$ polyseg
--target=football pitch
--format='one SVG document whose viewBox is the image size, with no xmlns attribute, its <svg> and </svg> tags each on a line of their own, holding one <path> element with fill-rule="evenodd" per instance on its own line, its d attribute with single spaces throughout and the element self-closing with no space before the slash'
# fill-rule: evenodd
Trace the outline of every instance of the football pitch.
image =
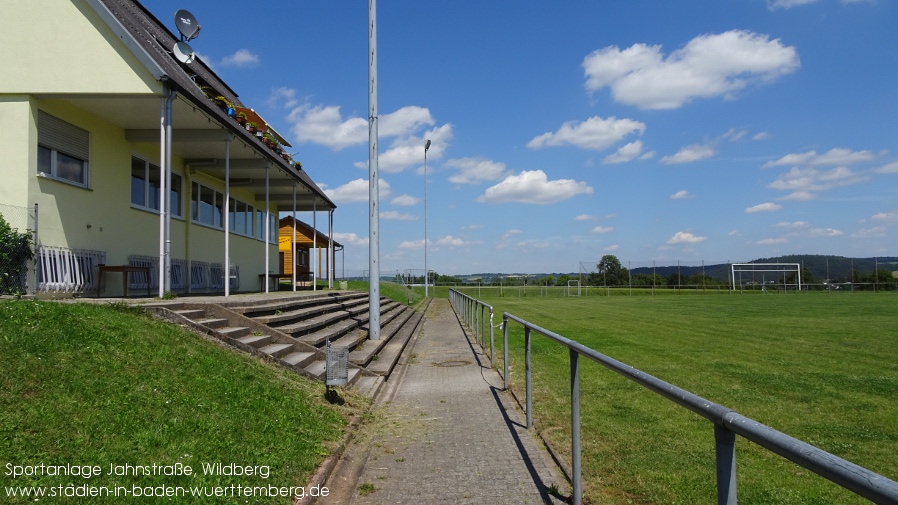
<svg viewBox="0 0 898 505">
<path fill-rule="evenodd" d="M 480 290 L 476 288 L 459 290 L 494 306 L 497 326 L 504 311 L 570 339 L 893 480 L 898 479 L 898 297 L 892 293 L 717 294 L 673 296 L 599 296 L 593 290 L 588 297 L 541 296 L 536 292 Z M 713 425 L 692 413 L 585 358 L 580 361 L 583 483 L 585 498 L 594 503 L 707 503 L 715 501 L 716 491 Z M 869 503 L 844 489 L 738 436 L 736 444 L 739 499 L 741 503 Z M 532 342 L 535 429 L 545 434 L 568 462 L 570 454 L 569 350 L 534 332 Z M 524 383 L 523 328 L 509 322 L 509 356 L 511 387 L 523 401 Z M 502 331 L 496 327 L 497 365 L 501 371 Z"/>
</svg>

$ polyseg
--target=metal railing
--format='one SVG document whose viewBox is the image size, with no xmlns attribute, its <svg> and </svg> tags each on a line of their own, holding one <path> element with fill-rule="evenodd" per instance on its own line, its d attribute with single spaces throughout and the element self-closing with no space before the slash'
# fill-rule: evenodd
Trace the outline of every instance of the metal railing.
<svg viewBox="0 0 898 505">
<path fill-rule="evenodd" d="M 40 245 L 37 249 L 36 260 L 38 267 L 38 292 L 71 292 L 78 293 L 96 289 L 96 270 L 98 265 L 105 263 L 106 254 L 102 251 L 80 250 Z"/>
<path fill-rule="evenodd" d="M 502 323 L 505 354 L 504 367 L 505 385 L 508 389 L 508 322 L 512 321 L 524 326 L 526 391 L 526 421 L 528 429 L 533 427 L 533 408 L 531 362 L 531 335 L 534 331 L 568 348 L 570 353 L 570 367 L 572 462 L 572 504 L 580 504 L 582 499 L 579 360 L 581 355 L 609 369 L 712 422 L 715 442 L 718 504 L 735 505 L 737 501 L 736 462 L 735 443 L 737 434 L 875 503 L 898 504 L 898 483 L 878 474 L 776 430 L 740 414 L 724 406 L 712 402 L 600 353 L 577 342 L 540 327 L 506 312 Z M 463 307 L 488 306 L 464 295 Z"/>
<path fill-rule="evenodd" d="M 450 289 L 449 294 L 449 299 L 451 304 L 459 316 L 469 328 L 473 330 L 475 341 L 479 341 L 481 348 L 486 349 L 485 340 L 486 332 L 484 328 L 485 323 L 489 328 L 490 362 L 491 367 L 495 367 L 494 350 L 494 329 L 493 324 L 494 310 L 491 305 L 484 303 L 454 289 Z M 504 357 L 506 364 L 508 359 L 506 344 Z M 486 316 L 487 309 L 490 315 L 487 323 Z M 504 388 L 508 389 L 507 379 Z"/>
</svg>

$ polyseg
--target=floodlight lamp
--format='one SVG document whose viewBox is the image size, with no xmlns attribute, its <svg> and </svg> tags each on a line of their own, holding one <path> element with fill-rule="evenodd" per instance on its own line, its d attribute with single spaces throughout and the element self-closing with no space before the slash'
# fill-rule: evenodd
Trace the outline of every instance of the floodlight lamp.
<svg viewBox="0 0 898 505">
<path fill-rule="evenodd" d="M 425 153 L 428 150 L 431 145 L 431 141 L 428 139 L 425 144 Z"/>
</svg>

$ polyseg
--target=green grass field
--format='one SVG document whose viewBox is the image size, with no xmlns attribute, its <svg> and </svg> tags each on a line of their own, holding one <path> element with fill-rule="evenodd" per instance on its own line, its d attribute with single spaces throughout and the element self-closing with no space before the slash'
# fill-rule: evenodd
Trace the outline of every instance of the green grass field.
<svg viewBox="0 0 898 505">
<path fill-rule="evenodd" d="M 626 296 L 626 290 L 611 292 L 613 296 L 565 297 L 506 289 L 500 298 L 497 290 L 481 290 L 479 299 L 496 307 L 496 325 L 506 311 L 763 423 L 894 480 L 898 480 L 898 311 L 895 293 L 825 293 L 778 295 L 681 293 L 688 296 Z M 581 406 L 585 497 L 594 503 L 711 503 L 715 498 L 714 438 L 712 424 L 591 361 L 581 360 Z M 737 438 L 739 503 L 867 503 L 846 490 L 746 440 Z M 538 430 L 547 432 L 555 448 L 569 458 L 570 448 L 569 365 L 568 350 L 546 338 L 533 334 L 534 415 Z M 523 329 L 510 323 L 511 385 L 523 399 L 524 383 Z M 501 359 L 501 330 L 496 330 L 497 356 Z M 461 290 L 477 298 L 477 288 Z"/>
<path fill-rule="evenodd" d="M 280 487 L 303 486 L 314 469 L 342 438 L 348 418 L 361 410 L 368 401 L 344 391 L 347 402 L 339 407 L 325 402 L 323 385 L 244 355 L 171 324 L 156 321 L 139 310 L 120 305 L 104 305 L 12 301 L 0 303 L 0 485 L 0 503 L 30 503 L 38 500 L 8 497 L 6 486 L 47 486 L 151 486 L 217 487 L 234 490 L 231 486 Z M 102 474 L 89 477 L 43 475 L 13 478 L 7 465 L 34 466 L 41 465 L 100 465 Z M 153 466 L 182 464 L 192 467 L 195 476 L 109 476 L 109 465 Z M 233 495 L 216 498 L 137 498 L 135 502 L 212 503 L 289 503 L 289 498 L 239 498 Z M 267 476 L 202 475 L 203 463 L 267 467 Z M 130 497 L 111 498 L 42 498 L 39 503 L 126 503 Z M 58 489 L 57 493 L 69 493 L 68 488 Z"/>
</svg>

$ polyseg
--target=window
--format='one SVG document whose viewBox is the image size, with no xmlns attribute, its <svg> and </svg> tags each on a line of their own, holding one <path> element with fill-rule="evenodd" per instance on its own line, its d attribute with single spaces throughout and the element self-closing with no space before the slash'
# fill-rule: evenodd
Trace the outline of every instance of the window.
<svg viewBox="0 0 898 505">
<path fill-rule="evenodd" d="M 161 205 L 160 201 L 161 187 L 161 169 L 156 165 L 136 157 L 132 157 L 131 166 L 131 203 L 133 207 L 159 212 Z M 181 177 L 177 174 L 172 173 L 170 193 L 172 216 L 182 217 L 181 197 L 182 187 Z"/>
<path fill-rule="evenodd" d="M 191 219 L 195 222 L 216 228 L 223 229 L 224 205 L 224 194 L 195 182 L 192 187 L 191 214 Z M 250 204 L 231 198 L 229 202 L 228 211 L 229 231 L 244 236 L 264 240 L 264 213 L 258 212 Z"/>
<path fill-rule="evenodd" d="M 38 111 L 38 173 L 45 176 L 84 187 L 88 186 L 88 177 L 90 136 L 89 132 L 42 111 Z"/>
</svg>

